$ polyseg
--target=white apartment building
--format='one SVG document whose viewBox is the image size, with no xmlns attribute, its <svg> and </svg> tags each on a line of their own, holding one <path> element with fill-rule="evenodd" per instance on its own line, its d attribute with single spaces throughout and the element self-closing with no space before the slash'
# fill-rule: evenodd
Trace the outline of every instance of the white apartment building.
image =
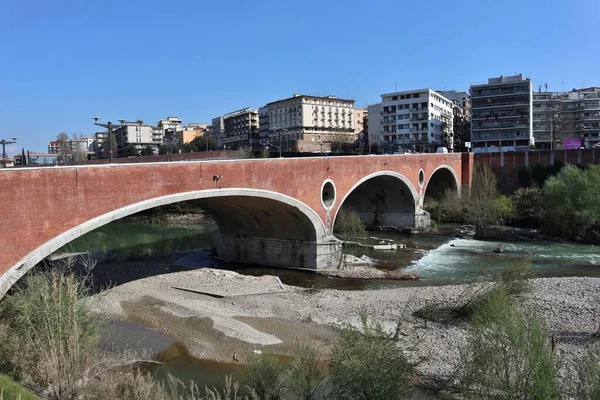
<svg viewBox="0 0 600 400">
<path fill-rule="evenodd" d="M 374 140 L 381 144 L 383 152 L 395 152 L 401 149 L 405 151 L 410 150 L 414 152 L 435 152 L 438 146 L 445 146 L 446 138 L 453 138 L 453 102 L 431 89 L 421 89 L 383 94 L 381 96 L 380 129 L 378 138 Z M 372 117 L 369 121 L 369 131 L 375 134 L 371 127 L 371 121 L 377 117 L 369 110 Z"/>
<path fill-rule="evenodd" d="M 369 154 L 374 148 L 378 148 L 382 145 L 381 126 L 381 109 L 382 111 L 381 102 L 376 104 L 370 105 L 367 107 L 368 115 L 368 138 Z"/>
<path fill-rule="evenodd" d="M 259 111 L 262 126 L 260 130 L 263 135 L 278 136 L 280 131 L 284 131 L 286 136 L 290 140 L 301 140 L 319 142 L 337 142 L 341 141 L 352 142 L 356 139 L 356 120 L 354 104 L 354 100 L 340 99 L 333 96 L 313 96 L 296 94 L 289 98 L 269 103 Z"/>
<path fill-rule="evenodd" d="M 177 138 L 177 132 L 182 131 L 183 127 L 182 120 L 178 117 L 168 117 L 165 119 L 160 119 L 157 123 L 152 132 L 152 140 L 156 142 L 165 142 L 166 139 L 170 139 L 165 136 L 167 130 L 172 129 L 174 133 L 173 138 Z"/>
<path fill-rule="evenodd" d="M 129 145 L 133 145 L 136 150 L 141 150 L 149 146 L 155 149 L 160 145 L 162 141 L 157 141 L 153 140 L 154 126 L 142 124 L 144 122 L 140 120 L 135 122 L 124 122 L 114 130 L 114 132 L 117 144 L 117 151 L 120 151 L 124 149 Z"/>
</svg>

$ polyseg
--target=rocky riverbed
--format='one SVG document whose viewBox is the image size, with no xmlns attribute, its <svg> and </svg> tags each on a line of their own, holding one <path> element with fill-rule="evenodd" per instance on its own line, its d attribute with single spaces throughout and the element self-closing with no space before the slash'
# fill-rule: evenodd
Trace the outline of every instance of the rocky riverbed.
<svg viewBox="0 0 600 400">
<path fill-rule="evenodd" d="M 416 363 L 419 380 L 428 387 L 451 388 L 456 385 L 460 351 L 465 342 L 466 326 L 464 322 L 443 323 L 427 321 L 414 316 L 415 312 L 429 305 L 452 306 L 464 296 L 465 285 L 426 287 L 412 287 L 366 291 L 349 291 L 329 289 L 313 290 L 284 285 L 276 276 L 253 277 L 217 269 L 199 269 L 153 276 L 123 284 L 94 296 L 94 305 L 97 310 L 111 314 L 115 318 L 151 326 L 183 343 L 194 357 L 231 362 L 233 353 L 246 354 L 255 349 L 286 355 L 292 354 L 296 341 L 310 342 L 327 354 L 336 335 L 335 326 L 348 323 L 358 324 L 359 311 L 363 309 L 392 332 L 400 325 L 399 345 L 410 359 Z M 557 356 L 567 365 L 585 353 L 586 349 L 596 341 L 594 334 L 598 329 L 597 315 L 600 286 L 600 278 L 544 278 L 531 280 L 531 291 L 519 300 L 534 307 L 548 324 L 549 338 L 554 334 L 558 340 Z"/>
</svg>

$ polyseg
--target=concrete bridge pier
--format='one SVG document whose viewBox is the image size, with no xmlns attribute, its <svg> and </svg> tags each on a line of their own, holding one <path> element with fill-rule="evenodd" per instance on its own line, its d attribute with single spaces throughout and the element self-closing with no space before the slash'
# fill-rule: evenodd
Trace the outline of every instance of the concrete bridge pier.
<svg viewBox="0 0 600 400">
<path fill-rule="evenodd" d="M 342 260 L 342 243 L 334 237 L 328 237 L 320 241 L 311 241 L 276 238 L 245 236 L 219 233 L 217 237 L 216 250 L 218 256 L 228 261 L 278 267 L 286 267 L 313 270 L 336 269 L 340 267 Z"/>
</svg>

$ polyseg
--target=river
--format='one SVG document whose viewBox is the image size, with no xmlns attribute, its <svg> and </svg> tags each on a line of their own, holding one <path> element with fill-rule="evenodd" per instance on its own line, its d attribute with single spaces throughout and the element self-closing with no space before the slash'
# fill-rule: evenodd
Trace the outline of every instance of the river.
<svg viewBox="0 0 600 400">
<path fill-rule="evenodd" d="M 492 279 L 508 265 L 527 258 L 531 263 L 531 270 L 535 276 L 600 276 L 600 252 L 597 246 L 527 239 L 516 241 L 483 241 L 453 237 L 459 227 L 451 224 L 440 226 L 441 233 L 436 235 L 410 235 L 388 232 L 371 233 L 375 238 L 370 241 L 393 240 L 407 245 L 406 249 L 394 251 L 377 251 L 361 248 L 353 248 L 352 254 L 373 261 L 378 267 L 390 270 L 404 268 L 417 274 L 421 279 L 412 281 L 390 280 L 368 280 L 333 278 L 300 271 L 218 262 L 209 250 L 188 252 L 192 249 L 211 248 L 213 241 L 214 225 L 165 225 L 116 222 L 95 230 L 72 242 L 65 250 L 72 251 L 104 251 L 135 255 L 157 255 L 184 252 L 176 263 L 182 269 L 212 266 L 253 275 L 277 275 L 284 283 L 301 287 L 332 288 L 351 290 L 374 290 L 389 287 L 416 285 L 426 286 L 463 283 L 479 278 Z M 156 333 L 146 327 L 123 323 L 115 323 L 123 340 L 154 349 L 166 363 L 151 370 L 160 378 L 170 372 L 185 382 L 194 379 L 201 387 L 217 385 L 224 381 L 224 375 L 240 373 L 240 365 L 193 359 L 186 349 L 166 336 Z M 426 394 L 419 392 L 415 398 L 429 398 Z M 493 252 L 501 247 L 502 252 Z"/>
</svg>

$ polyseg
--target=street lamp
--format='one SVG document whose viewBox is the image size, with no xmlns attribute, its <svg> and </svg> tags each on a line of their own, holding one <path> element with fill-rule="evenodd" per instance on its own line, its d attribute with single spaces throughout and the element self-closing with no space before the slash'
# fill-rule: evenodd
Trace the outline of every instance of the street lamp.
<svg viewBox="0 0 600 400">
<path fill-rule="evenodd" d="M 111 142 L 112 132 L 112 124 L 110 121 L 106 124 L 99 123 L 100 117 L 93 117 L 91 118 L 95 120 L 94 125 L 106 128 L 108 129 L 108 157 L 109 163 L 112 163 L 112 146 Z"/>
<path fill-rule="evenodd" d="M 322 157 L 323 153 L 323 140 L 319 139 L 317 143 L 320 145 L 321 150 L 320 152 Z"/>
<path fill-rule="evenodd" d="M 288 130 L 286 129 L 279 129 L 279 157 L 282 158 L 282 132 L 286 132 L 286 140 L 287 138 L 287 134 Z"/>
<path fill-rule="evenodd" d="M 3 168 L 6 168 L 6 160 L 7 156 L 6 155 L 5 146 L 8 144 L 12 144 L 16 143 L 17 138 L 15 137 L 11 137 L 11 141 L 3 139 L 0 140 L 0 142 L 2 145 L 2 164 Z"/>
</svg>

